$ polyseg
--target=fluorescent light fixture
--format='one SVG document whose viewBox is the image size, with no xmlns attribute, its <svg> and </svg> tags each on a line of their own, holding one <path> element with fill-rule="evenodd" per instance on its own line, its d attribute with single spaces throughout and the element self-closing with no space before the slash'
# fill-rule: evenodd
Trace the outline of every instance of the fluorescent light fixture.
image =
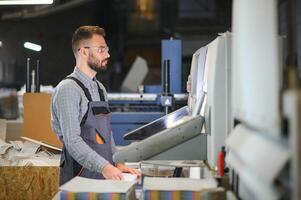
<svg viewBox="0 0 301 200">
<path fill-rule="evenodd" d="M 53 2 L 53 0 L 0 0 L 0 5 L 27 5 L 42 4 L 52 4 Z"/>
<path fill-rule="evenodd" d="M 41 51 L 42 49 L 41 45 L 39 45 L 29 42 L 25 42 L 24 45 L 25 48 L 36 51 Z"/>
<path fill-rule="evenodd" d="M 0 42 L 0 46 L 1 48 L 3 44 L 1 40 Z"/>
</svg>

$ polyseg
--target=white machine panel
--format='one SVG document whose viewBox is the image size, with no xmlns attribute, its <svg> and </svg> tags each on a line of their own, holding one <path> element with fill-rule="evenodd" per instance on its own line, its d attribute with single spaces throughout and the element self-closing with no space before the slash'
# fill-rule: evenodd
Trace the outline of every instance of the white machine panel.
<svg viewBox="0 0 301 200">
<path fill-rule="evenodd" d="M 205 67 L 206 55 L 207 51 L 207 47 L 203 47 L 199 49 L 198 49 L 193 55 L 190 75 L 191 73 L 191 90 L 192 90 L 191 94 L 192 100 L 191 104 L 192 116 L 195 116 L 200 114 L 201 106 L 204 105 L 203 100 L 206 96 L 203 86 L 207 83 L 205 83 L 206 78 L 204 75 Z"/>
<path fill-rule="evenodd" d="M 230 85 L 231 45 L 231 34 L 227 32 L 222 34 L 209 44 L 207 46 L 208 48 L 206 61 L 207 81 L 207 91 L 208 89 L 206 104 L 205 115 L 207 134 L 207 141 L 208 161 L 211 166 L 216 166 L 217 162 L 217 158 L 218 152 L 224 144 L 227 136 L 230 131 L 231 127 L 230 108 L 230 91 Z"/>
<path fill-rule="evenodd" d="M 232 95 L 233 117 L 264 133 L 275 135 L 279 135 L 280 131 L 279 96 L 281 79 L 280 81 L 279 51 L 278 42 L 277 16 L 276 11 L 277 1 L 273 0 L 240 0 L 233 3 L 233 50 L 232 57 L 233 63 L 232 78 Z"/>
</svg>

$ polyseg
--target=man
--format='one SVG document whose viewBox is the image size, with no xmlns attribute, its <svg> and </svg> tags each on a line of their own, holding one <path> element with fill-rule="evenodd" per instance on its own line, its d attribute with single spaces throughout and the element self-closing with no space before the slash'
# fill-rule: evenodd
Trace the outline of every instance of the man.
<svg viewBox="0 0 301 200">
<path fill-rule="evenodd" d="M 63 144 L 60 166 L 60 185 L 63 184 L 76 176 L 80 176 L 97 179 L 110 179 L 123 180 L 122 172 L 128 172 L 134 174 L 141 175 L 137 169 L 127 167 L 121 163 L 114 164 L 112 160 L 112 155 L 116 150 L 114 141 L 110 127 L 110 113 L 107 98 L 107 94 L 103 85 L 99 82 L 95 78 L 98 71 L 106 69 L 107 63 L 110 56 L 108 51 L 109 49 L 104 39 L 105 33 L 103 29 L 97 26 L 81 26 L 74 32 L 72 40 L 72 46 L 76 61 L 76 65 L 73 72 L 58 84 L 52 97 L 52 114 L 51 121 L 54 132 L 56 132 Z"/>
</svg>

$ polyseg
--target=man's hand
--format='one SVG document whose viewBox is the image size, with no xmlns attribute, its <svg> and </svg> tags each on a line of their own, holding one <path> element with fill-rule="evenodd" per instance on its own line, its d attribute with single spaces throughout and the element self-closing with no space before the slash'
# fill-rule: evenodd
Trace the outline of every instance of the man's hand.
<svg viewBox="0 0 301 200">
<path fill-rule="evenodd" d="M 133 174 L 137 175 L 138 178 L 142 177 L 141 176 L 141 174 L 139 170 L 135 168 L 132 168 L 127 166 L 122 163 L 117 163 L 116 166 L 121 172 L 124 172 Z"/>
<path fill-rule="evenodd" d="M 103 169 L 102 172 L 102 173 L 105 178 L 106 179 L 121 180 L 123 179 L 123 176 L 121 170 L 120 170 L 112 165 L 110 164 L 106 164 Z"/>
</svg>

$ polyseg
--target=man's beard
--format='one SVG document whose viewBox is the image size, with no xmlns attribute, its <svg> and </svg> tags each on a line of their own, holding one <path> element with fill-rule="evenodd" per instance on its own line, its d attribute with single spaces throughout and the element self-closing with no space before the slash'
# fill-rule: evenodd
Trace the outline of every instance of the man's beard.
<svg viewBox="0 0 301 200">
<path fill-rule="evenodd" d="M 97 73 L 100 72 L 105 71 L 107 68 L 107 66 L 101 66 L 102 62 L 101 64 L 99 59 L 98 61 L 95 57 L 91 56 L 90 56 L 88 60 L 88 63 L 87 63 L 89 67 Z M 109 59 L 104 60 L 103 62 L 107 60 Z"/>
</svg>

